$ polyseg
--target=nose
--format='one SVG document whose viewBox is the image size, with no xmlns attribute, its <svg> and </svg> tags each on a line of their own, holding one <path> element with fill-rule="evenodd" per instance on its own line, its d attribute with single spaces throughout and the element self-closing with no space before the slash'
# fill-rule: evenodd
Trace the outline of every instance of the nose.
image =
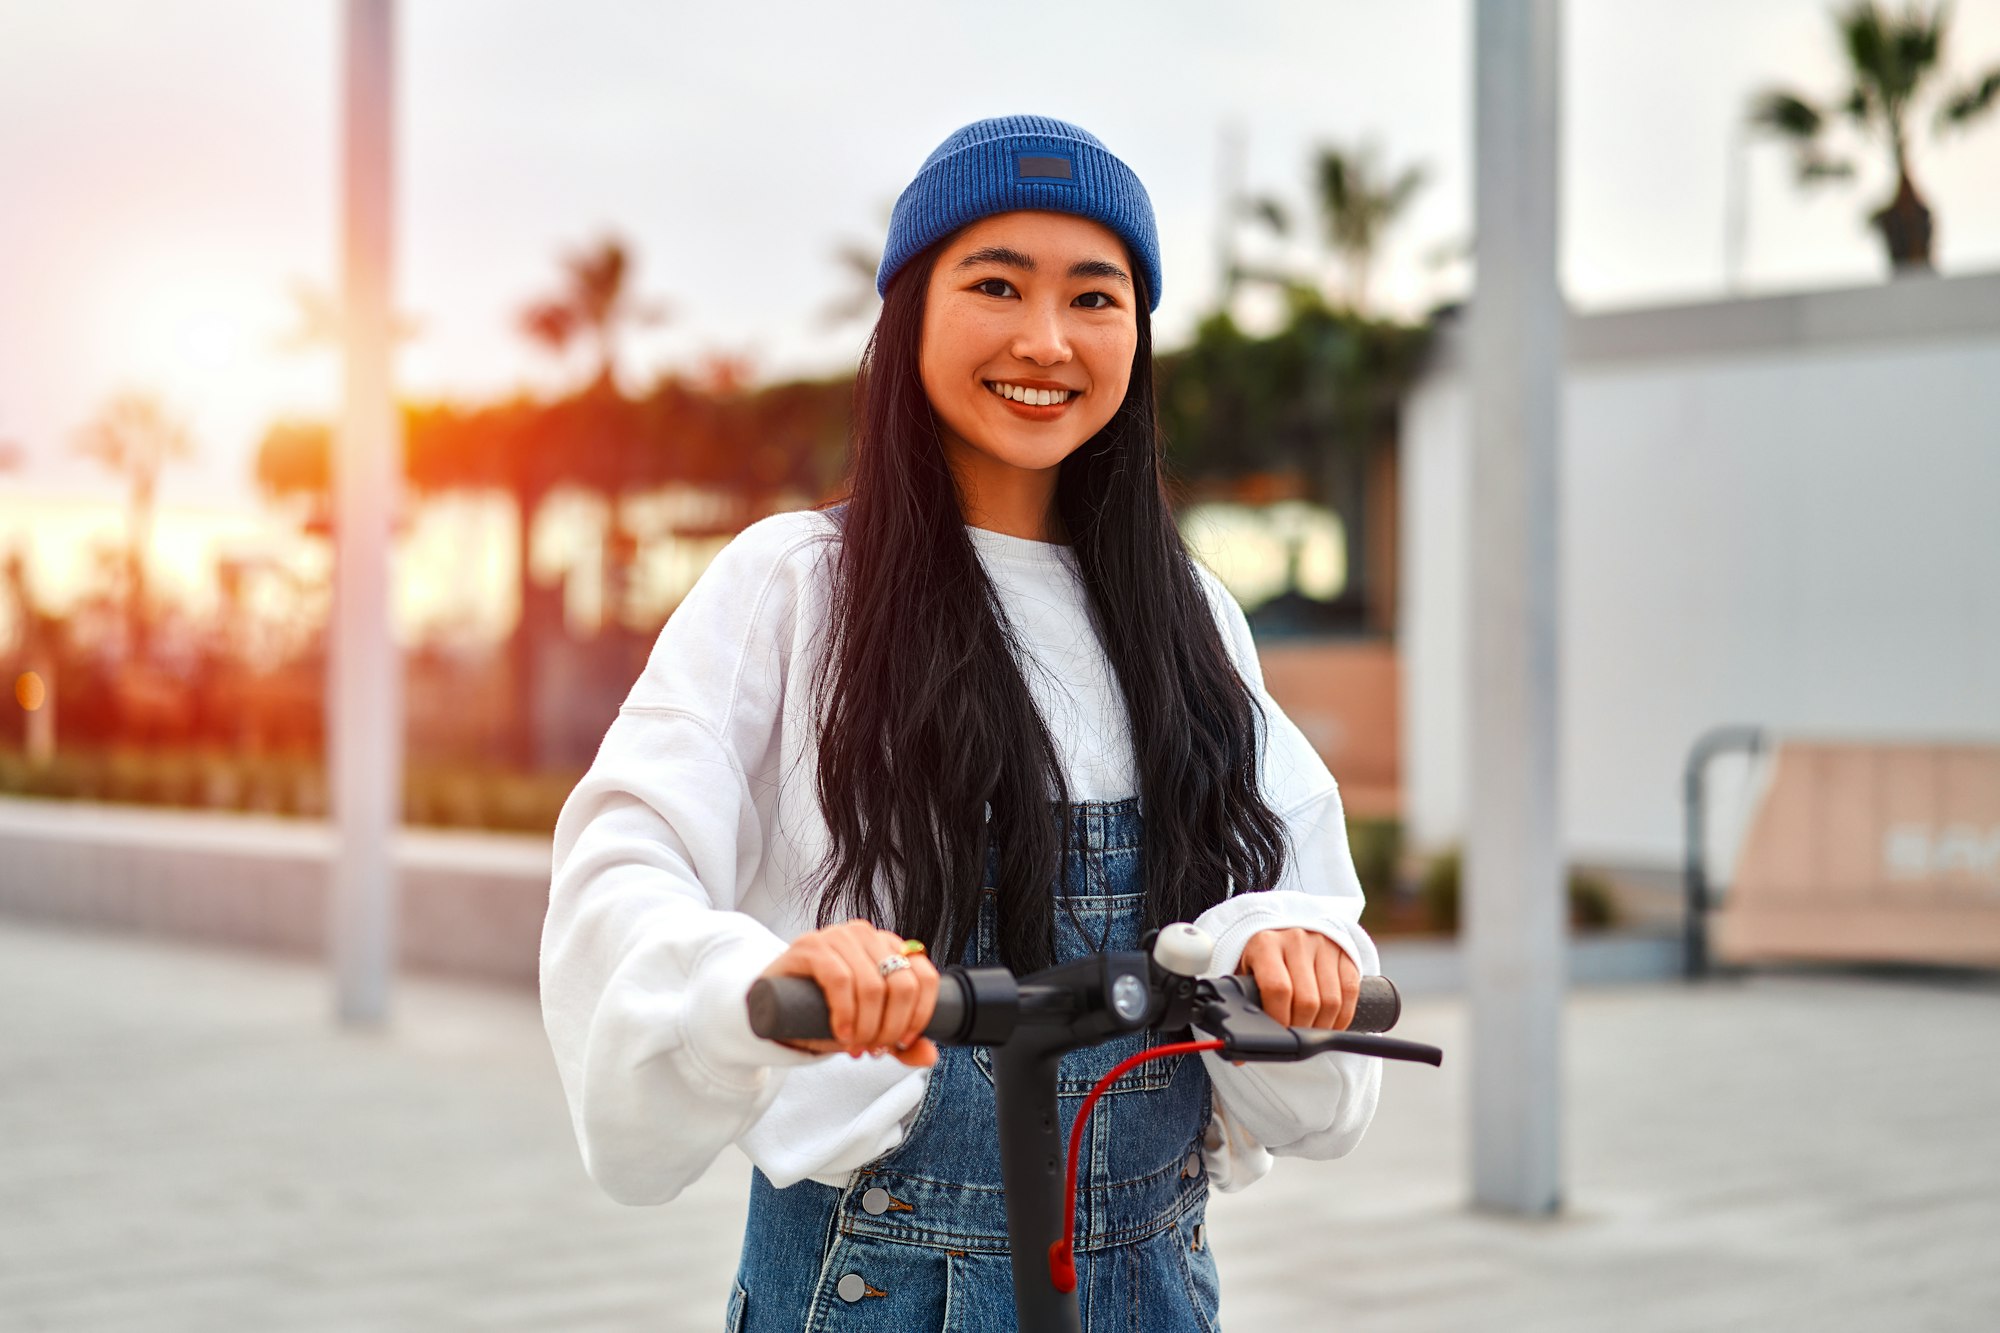
<svg viewBox="0 0 2000 1333">
<path fill-rule="evenodd" d="M 1020 320 L 1010 350 L 1014 356 L 1044 367 L 1065 363 L 1073 357 L 1064 320 L 1064 309 L 1051 302 L 1024 303 Z"/>
</svg>

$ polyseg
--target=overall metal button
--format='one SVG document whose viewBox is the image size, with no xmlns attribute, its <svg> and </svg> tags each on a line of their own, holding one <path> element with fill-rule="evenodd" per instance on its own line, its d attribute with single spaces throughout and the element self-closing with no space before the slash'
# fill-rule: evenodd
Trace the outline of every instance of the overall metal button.
<svg viewBox="0 0 2000 1333">
<path fill-rule="evenodd" d="M 836 1286 L 836 1294 L 844 1301 L 850 1303 L 860 1301 L 867 1292 L 867 1283 L 859 1274 L 850 1272 L 840 1278 Z"/>
<path fill-rule="evenodd" d="M 872 1216 L 880 1216 L 890 1208 L 891 1198 L 885 1188 L 874 1187 L 867 1190 L 862 1197 L 861 1204 L 864 1211 Z"/>
<path fill-rule="evenodd" d="M 1191 1152 L 1184 1161 L 1182 1175 L 1187 1178 L 1193 1178 L 1201 1174 L 1202 1160 L 1199 1152 Z"/>
</svg>

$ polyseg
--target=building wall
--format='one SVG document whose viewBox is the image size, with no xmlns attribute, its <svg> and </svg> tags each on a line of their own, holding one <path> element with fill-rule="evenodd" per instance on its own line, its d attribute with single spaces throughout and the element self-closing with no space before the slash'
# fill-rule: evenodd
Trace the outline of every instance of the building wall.
<svg viewBox="0 0 2000 1333">
<path fill-rule="evenodd" d="M 1697 735 L 1716 724 L 1744 723 L 1811 735 L 1947 738 L 2000 737 L 2000 276 L 1906 280 L 1875 288 L 1573 318 L 1560 450 L 1560 746 L 1564 840 L 1571 859 L 1663 867 L 1680 857 L 1682 765 Z M 1403 470 L 1402 613 L 1405 809 L 1412 839 L 1433 848 L 1459 839 L 1464 805 L 1465 650 L 1468 409 L 1454 339 L 1445 338 L 1438 362 L 1406 403 Z"/>
<path fill-rule="evenodd" d="M 1258 653 L 1267 689 L 1286 716 L 1296 724 L 1328 766 L 1340 788 L 1345 814 L 1350 818 L 1395 818 L 1400 812 L 1399 694 L 1400 678 L 1395 647 L 1387 640 L 1273 641 L 1259 642 Z"/>
</svg>

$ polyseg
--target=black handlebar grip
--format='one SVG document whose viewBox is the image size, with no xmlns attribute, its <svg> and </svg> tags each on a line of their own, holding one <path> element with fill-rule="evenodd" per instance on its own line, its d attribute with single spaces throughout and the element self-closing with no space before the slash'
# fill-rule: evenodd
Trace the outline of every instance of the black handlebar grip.
<svg viewBox="0 0 2000 1333">
<path fill-rule="evenodd" d="M 747 999 L 751 1028 L 756 1035 L 770 1040 L 788 1041 L 830 1038 L 830 1020 L 823 993 L 817 983 L 806 977 L 759 977 L 750 988 Z M 949 971 L 941 977 L 932 1018 L 924 1034 L 946 1040 L 959 1032 L 964 1022 L 965 999 L 963 983 Z"/>
<path fill-rule="evenodd" d="M 1361 977 L 1354 1015 L 1345 1031 L 1357 1033 L 1378 1033 L 1391 1030 L 1400 1018 L 1400 996 L 1392 981 L 1382 976 Z M 1261 1003 L 1255 979 L 1248 975 L 1238 975 L 1230 978 L 1253 1003 Z"/>
<path fill-rule="evenodd" d="M 751 986 L 747 999 L 751 1028 L 757 1036 L 771 1040 L 804 1040 L 830 1038 L 829 1016 L 823 993 L 816 983 L 801 977 L 760 977 Z"/>
<path fill-rule="evenodd" d="M 1346 1031 L 1360 1033 L 1379 1033 L 1389 1031 L 1399 1022 L 1401 1005 L 1400 995 L 1392 981 L 1382 976 L 1368 976 L 1361 979 L 1355 1011 Z"/>
</svg>

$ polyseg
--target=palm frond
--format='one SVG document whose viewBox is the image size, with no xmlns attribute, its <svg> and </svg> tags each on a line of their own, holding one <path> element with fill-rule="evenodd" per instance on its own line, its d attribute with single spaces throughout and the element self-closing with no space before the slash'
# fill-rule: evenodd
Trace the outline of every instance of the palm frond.
<svg viewBox="0 0 2000 1333">
<path fill-rule="evenodd" d="M 1841 111 L 1857 126 L 1865 129 L 1869 123 L 1876 105 L 1875 96 L 1866 82 L 1857 82 L 1841 106 Z"/>
<path fill-rule="evenodd" d="M 1753 101 L 1750 118 L 1752 124 L 1798 140 L 1809 141 L 1817 137 L 1824 125 L 1822 114 L 1807 100 L 1789 91 L 1773 89 L 1759 94 Z"/>
<path fill-rule="evenodd" d="M 1290 217 L 1282 202 L 1271 196 L 1260 196 L 1249 201 L 1246 206 L 1249 214 L 1261 222 L 1272 231 L 1281 236 L 1289 235 L 1291 226 Z"/>
<path fill-rule="evenodd" d="M 1865 0 L 1837 15 L 1842 41 L 1855 72 L 1872 85 L 1886 109 L 1907 102 L 1936 65 L 1942 50 L 1949 12 L 1942 7 L 1927 11 L 1914 4 L 1899 14 L 1890 14 L 1870 0 Z"/>
<path fill-rule="evenodd" d="M 1421 165 L 1408 167 L 1391 185 L 1385 195 L 1386 213 L 1385 220 L 1401 213 L 1415 194 L 1428 180 L 1428 171 Z"/>
<path fill-rule="evenodd" d="M 1948 96 L 1937 117 L 1936 124 L 1938 129 L 1965 125 L 1990 110 L 1996 100 L 2000 100 L 2000 68 L 1994 68 L 1974 83 Z"/>
<path fill-rule="evenodd" d="M 1913 8 L 1891 29 L 1892 49 L 1899 74 L 1904 80 L 1904 93 L 1911 91 L 1938 62 L 1943 47 L 1947 10 L 1941 6 L 1927 15 Z"/>
<path fill-rule="evenodd" d="M 1885 31 L 1884 16 L 1870 0 L 1864 0 L 1835 15 L 1843 46 L 1854 70 L 1881 84 L 1887 69 L 1890 43 Z"/>
<path fill-rule="evenodd" d="M 1318 188 L 1323 210 L 1331 216 L 1349 209 L 1354 192 L 1354 179 L 1360 172 L 1360 163 L 1341 150 L 1324 147 L 1319 153 L 1316 166 Z"/>
<path fill-rule="evenodd" d="M 579 321 L 573 307 L 561 302 L 541 302 L 528 308 L 520 314 L 520 329 L 532 340 L 560 355 L 579 331 Z"/>
</svg>

